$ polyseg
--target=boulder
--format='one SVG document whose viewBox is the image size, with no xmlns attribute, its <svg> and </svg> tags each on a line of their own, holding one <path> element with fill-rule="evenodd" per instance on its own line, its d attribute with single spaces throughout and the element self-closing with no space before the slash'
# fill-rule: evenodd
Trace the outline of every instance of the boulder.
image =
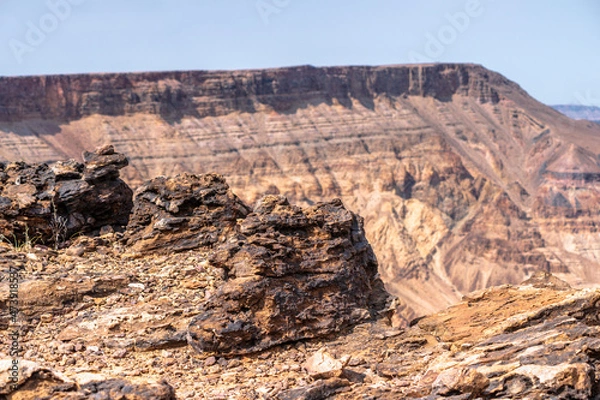
<svg viewBox="0 0 600 400">
<path fill-rule="evenodd" d="M 217 174 L 196 175 L 190 174 L 182 174 L 174 177 L 159 177 L 146 182 L 136 191 L 133 211 L 127 229 L 125 239 L 134 251 L 145 252 L 145 251 L 166 252 L 187 250 L 197 248 L 210 248 L 214 245 L 225 240 L 235 227 L 237 219 L 246 217 L 250 210 L 229 188 L 223 177 Z"/>
<path fill-rule="evenodd" d="M 239 222 L 238 233 L 227 242 L 218 246 L 210 256 L 211 264 L 224 269 L 227 280 L 212 297 L 201 306 L 200 314 L 193 320 L 188 329 L 188 342 L 199 352 L 209 351 L 224 354 L 241 354 L 263 350 L 278 344 L 308 338 L 320 337 L 336 333 L 372 318 L 385 308 L 388 296 L 377 273 L 377 260 L 364 235 L 362 218 L 346 209 L 339 199 L 304 209 L 290 205 L 285 198 L 278 196 L 267 196 L 258 203 L 252 214 Z"/>
</svg>

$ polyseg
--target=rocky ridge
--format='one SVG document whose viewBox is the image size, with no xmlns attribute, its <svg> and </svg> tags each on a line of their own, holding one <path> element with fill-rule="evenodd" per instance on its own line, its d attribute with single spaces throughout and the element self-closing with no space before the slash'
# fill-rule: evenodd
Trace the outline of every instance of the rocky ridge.
<svg viewBox="0 0 600 400">
<path fill-rule="evenodd" d="M 377 67 L 338 67 L 318 68 L 307 66 L 256 71 L 198 71 L 164 72 L 130 74 L 66 75 L 35 77 L 2 78 L 0 82 L 0 121 L 12 122 L 25 119 L 74 120 L 96 114 L 112 116 L 140 113 L 157 114 L 170 120 L 192 115 L 199 118 L 227 115 L 232 112 L 254 112 L 261 106 L 288 112 L 300 103 L 310 103 L 316 98 L 331 102 L 336 101 L 342 104 L 351 104 L 354 99 L 372 99 L 381 94 L 396 96 L 428 96 L 445 101 L 458 93 L 494 103 L 499 101 L 498 93 L 491 84 L 482 79 L 487 72 L 477 66 L 466 66 L 446 64 L 428 65 Z M 506 84 L 510 83 L 498 75 L 491 74 L 486 77 Z"/>
<path fill-rule="evenodd" d="M 388 296 L 378 275 L 376 257 L 365 238 L 361 218 L 346 210 L 339 199 L 328 203 L 321 203 L 305 210 L 290 205 L 284 197 L 268 196 L 259 201 L 253 212 L 247 216 L 239 226 L 239 234 L 217 247 L 209 257 L 211 264 L 224 270 L 227 280 L 212 297 L 201 306 L 199 314 L 191 323 L 188 333 L 188 342 L 199 351 L 210 351 L 225 355 L 250 353 L 266 349 L 276 344 L 329 335 L 343 331 L 360 322 L 371 320 L 386 309 Z"/>
<path fill-rule="evenodd" d="M 126 239 L 134 251 L 142 252 L 153 251 L 178 251 L 200 247 L 208 248 L 224 240 L 232 234 L 238 219 L 246 218 L 251 209 L 246 205 L 232 192 L 222 176 L 215 174 L 209 174 L 200 176 L 185 174 L 171 178 L 159 177 L 147 182 L 136 190 L 133 209 L 127 225 Z"/>
<path fill-rule="evenodd" d="M 129 164 L 125 155 L 115 153 L 112 145 L 97 149 L 94 153 L 84 152 L 84 164 L 71 160 L 50 165 L 44 163 L 31 165 L 21 162 L 0 164 L 0 233 L 3 239 L 16 245 L 31 241 L 49 245 L 57 245 L 73 235 L 106 229 L 127 224 L 132 206 L 132 192 L 128 185 L 119 178 L 119 170 Z"/>
</svg>

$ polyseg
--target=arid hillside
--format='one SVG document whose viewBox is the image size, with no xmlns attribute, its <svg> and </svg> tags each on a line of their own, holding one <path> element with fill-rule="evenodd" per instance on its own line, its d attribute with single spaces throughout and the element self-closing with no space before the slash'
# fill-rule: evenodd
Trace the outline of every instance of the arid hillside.
<svg viewBox="0 0 600 400">
<path fill-rule="evenodd" d="M 117 74 L 0 78 L 0 157 L 5 160 L 48 161 L 80 157 L 83 150 L 110 143 L 131 162 L 120 174 L 131 186 L 138 186 L 146 179 L 183 172 L 223 174 L 234 192 L 250 205 L 266 194 L 285 195 L 291 203 L 309 206 L 319 201 L 340 197 L 346 207 L 364 217 L 366 235 L 379 261 L 379 269 L 388 290 L 406 304 L 405 316 L 423 315 L 458 302 L 464 293 L 496 285 L 520 283 L 538 269 L 546 270 L 577 287 L 600 283 L 600 234 L 597 227 L 600 193 L 600 125 L 585 121 L 574 121 L 530 97 L 523 89 L 499 74 L 469 63 L 401 66 L 316 68 L 308 66 L 272 70 Z"/>
</svg>

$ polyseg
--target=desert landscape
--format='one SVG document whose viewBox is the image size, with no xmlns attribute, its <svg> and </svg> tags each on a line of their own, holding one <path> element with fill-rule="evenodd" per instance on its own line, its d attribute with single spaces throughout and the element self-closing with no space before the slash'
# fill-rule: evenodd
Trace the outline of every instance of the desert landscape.
<svg viewBox="0 0 600 400">
<path fill-rule="evenodd" d="M 478 64 L 431 63 L 366 67 L 296 67 L 258 70 L 82 74 L 0 78 L 0 261 L 3 265 L 0 368 L 0 395 L 7 399 L 424 399 L 529 398 L 586 399 L 600 396 L 600 340 L 598 336 L 600 237 L 597 226 L 600 194 L 600 124 L 572 119 L 534 99 L 516 83 Z"/>
<path fill-rule="evenodd" d="M 81 153 L 109 143 L 129 159 L 129 166 L 121 171 L 124 181 L 135 190 L 143 181 L 163 175 L 219 173 L 225 177 L 233 192 L 250 206 L 267 194 L 284 196 L 293 204 L 305 206 L 337 198 L 365 219 L 365 233 L 380 263 L 380 272 L 388 290 L 406 304 L 407 316 L 434 312 L 458 301 L 464 293 L 496 285 L 518 283 L 541 268 L 578 287 L 598 283 L 599 241 L 595 220 L 600 173 L 596 155 L 600 153 L 600 126 L 587 121 L 574 121 L 533 99 L 515 83 L 478 65 L 441 65 L 318 68 L 308 67 L 253 71 L 122 74 L 4 78 L 0 87 L 0 110 L 13 110 L 0 116 L 0 130 L 3 134 L 0 156 L 6 160 L 31 162 L 81 159 Z"/>
</svg>

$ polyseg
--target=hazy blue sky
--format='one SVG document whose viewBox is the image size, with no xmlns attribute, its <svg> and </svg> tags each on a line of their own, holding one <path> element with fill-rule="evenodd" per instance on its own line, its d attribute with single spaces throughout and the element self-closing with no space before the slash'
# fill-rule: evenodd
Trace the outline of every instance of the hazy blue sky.
<svg viewBox="0 0 600 400">
<path fill-rule="evenodd" d="M 546 103 L 600 104 L 600 0 L 432 0 L 428 1 L 380 0 L 46 0 L 0 0 L 0 75 L 12 75 L 188 69 L 233 69 L 275 67 L 304 64 L 323 65 L 363 65 L 396 64 L 420 61 L 480 63 L 519 83 L 533 96 Z"/>
</svg>

